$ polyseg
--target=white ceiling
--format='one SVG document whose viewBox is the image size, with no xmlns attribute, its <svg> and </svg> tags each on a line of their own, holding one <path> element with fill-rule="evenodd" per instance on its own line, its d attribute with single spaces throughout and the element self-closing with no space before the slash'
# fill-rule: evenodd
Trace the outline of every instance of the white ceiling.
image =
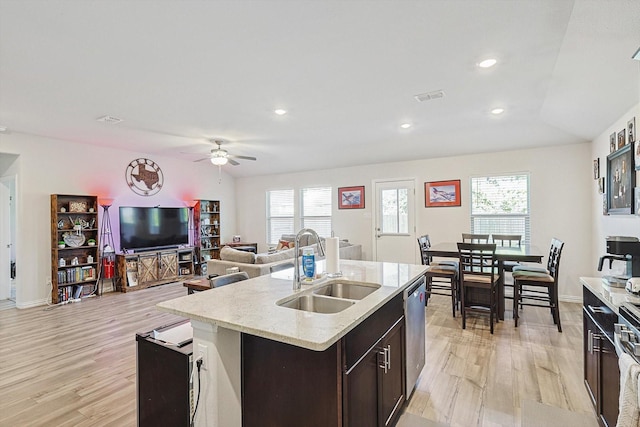
<svg viewBox="0 0 640 427">
<path fill-rule="evenodd" d="M 223 138 L 231 154 L 255 156 L 259 159 L 224 168 L 233 176 L 246 176 L 574 143 L 591 141 L 640 100 L 640 62 L 630 58 L 640 46 L 640 0 L 501 0 L 291 1 L 269 0 L 241 1 L 156 1 L 0 0 L 0 126 L 6 126 L 9 133 L 23 133 L 147 153 L 149 157 L 167 155 L 190 161 L 205 157 L 212 147 L 207 138 Z M 418 104 L 413 95 L 440 89 L 447 95 L 441 99 Z M 491 55 L 500 61 L 490 70 L 479 70 L 474 64 Z M 105 114 L 125 120 L 112 126 L 95 121 Z M 496 118 L 487 112 L 498 105 L 507 111 Z M 273 114 L 276 107 L 289 110 L 285 117 Z M 415 124 L 410 130 L 398 128 L 403 121 Z"/>
</svg>

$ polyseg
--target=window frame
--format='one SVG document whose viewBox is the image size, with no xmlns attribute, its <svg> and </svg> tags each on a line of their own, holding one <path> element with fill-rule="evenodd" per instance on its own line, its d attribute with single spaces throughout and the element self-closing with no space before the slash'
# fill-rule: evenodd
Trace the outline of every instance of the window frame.
<svg viewBox="0 0 640 427">
<path fill-rule="evenodd" d="M 523 245 L 531 243 L 531 176 L 530 172 L 514 172 L 510 173 L 502 173 L 496 174 L 471 176 L 469 181 L 470 185 L 469 197 L 470 203 L 470 227 L 471 233 L 492 234 L 522 234 L 522 239 L 521 244 Z M 519 213 L 515 214 L 509 213 L 489 213 L 473 214 L 474 202 L 474 180 L 481 179 L 504 177 L 513 177 L 515 176 L 522 176 L 526 177 L 526 213 Z M 500 222 L 522 219 L 523 229 L 519 231 L 512 228 L 505 228 L 494 230 L 492 226 L 489 231 L 487 228 L 477 229 L 476 223 L 476 219 L 493 220 Z"/>
</svg>

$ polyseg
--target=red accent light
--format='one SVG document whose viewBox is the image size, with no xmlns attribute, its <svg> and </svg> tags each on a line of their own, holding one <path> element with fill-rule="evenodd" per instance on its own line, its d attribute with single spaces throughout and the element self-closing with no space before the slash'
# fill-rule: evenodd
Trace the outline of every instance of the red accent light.
<svg viewBox="0 0 640 427">
<path fill-rule="evenodd" d="M 104 258 L 106 259 L 103 259 L 103 278 L 108 279 L 109 279 L 113 278 L 114 274 L 114 262 L 115 261 Z"/>
</svg>

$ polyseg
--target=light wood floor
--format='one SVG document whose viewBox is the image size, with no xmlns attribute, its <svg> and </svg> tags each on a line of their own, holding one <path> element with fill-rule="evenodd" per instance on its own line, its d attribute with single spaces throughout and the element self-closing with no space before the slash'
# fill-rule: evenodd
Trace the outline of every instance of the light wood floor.
<svg viewBox="0 0 640 427">
<path fill-rule="evenodd" d="M 0 312 L 0 426 L 136 426 L 136 353 L 135 334 L 178 320 L 175 316 L 157 311 L 154 307 L 157 302 L 185 295 L 185 289 L 178 283 L 125 294 L 113 293 L 54 308 L 11 309 Z M 561 310 L 564 333 L 557 333 L 546 310 L 526 307 L 520 328 L 515 329 L 510 319 L 500 323 L 492 337 L 489 333 L 488 323 L 483 316 L 469 322 L 465 331 L 461 330 L 459 317 L 452 319 L 448 298 L 434 296 L 427 309 L 427 364 L 405 413 L 420 416 L 428 426 L 429 420 L 451 426 L 520 426 L 521 401 L 528 399 L 576 412 L 593 414 L 582 380 L 582 333 L 580 304 L 562 304 Z"/>
<path fill-rule="evenodd" d="M 582 331 L 582 319 L 581 304 L 561 303 L 562 334 L 558 332 L 548 309 L 527 307 L 520 314 L 519 328 L 515 328 L 511 313 L 507 313 L 505 321 L 498 324 L 492 336 L 489 331 L 488 316 L 467 317 L 467 328 L 462 331 L 459 313 L 454 320 L 451 315 L 450 298 L 442 296 L 433 296 L 427 308 L 426 343 L 426 365 L 405 412 L 447 425 L 456 426 L 522 426 L 521 412 L 523 401 L 529 400 L 593 417 L 593 425 L 597 425 L 595 414 L 583 382 Z M 511 302 L 507 301 L 507 309 L 511 310 Z"/>
</svg>

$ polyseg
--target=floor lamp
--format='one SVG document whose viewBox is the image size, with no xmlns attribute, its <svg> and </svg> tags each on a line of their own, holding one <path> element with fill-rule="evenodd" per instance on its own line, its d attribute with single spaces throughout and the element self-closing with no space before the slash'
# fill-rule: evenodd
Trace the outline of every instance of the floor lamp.
<svg viewBox="0 0 640 427">
<path fill-rule="evenodd" d="M 103 209 L 99 240 L 100 247 L 99 254 L 100 259 L 99 264 L 98 282 L 100 286 L 99 296 L 102 294 L 104 278 L 112 281 L 112 289 L 115 269 L 115 254 L 113 237 L 109 213 L 109 209 L 113 203 L 113 199 L 102 199 L 98 202 Z"/>
</svg>

